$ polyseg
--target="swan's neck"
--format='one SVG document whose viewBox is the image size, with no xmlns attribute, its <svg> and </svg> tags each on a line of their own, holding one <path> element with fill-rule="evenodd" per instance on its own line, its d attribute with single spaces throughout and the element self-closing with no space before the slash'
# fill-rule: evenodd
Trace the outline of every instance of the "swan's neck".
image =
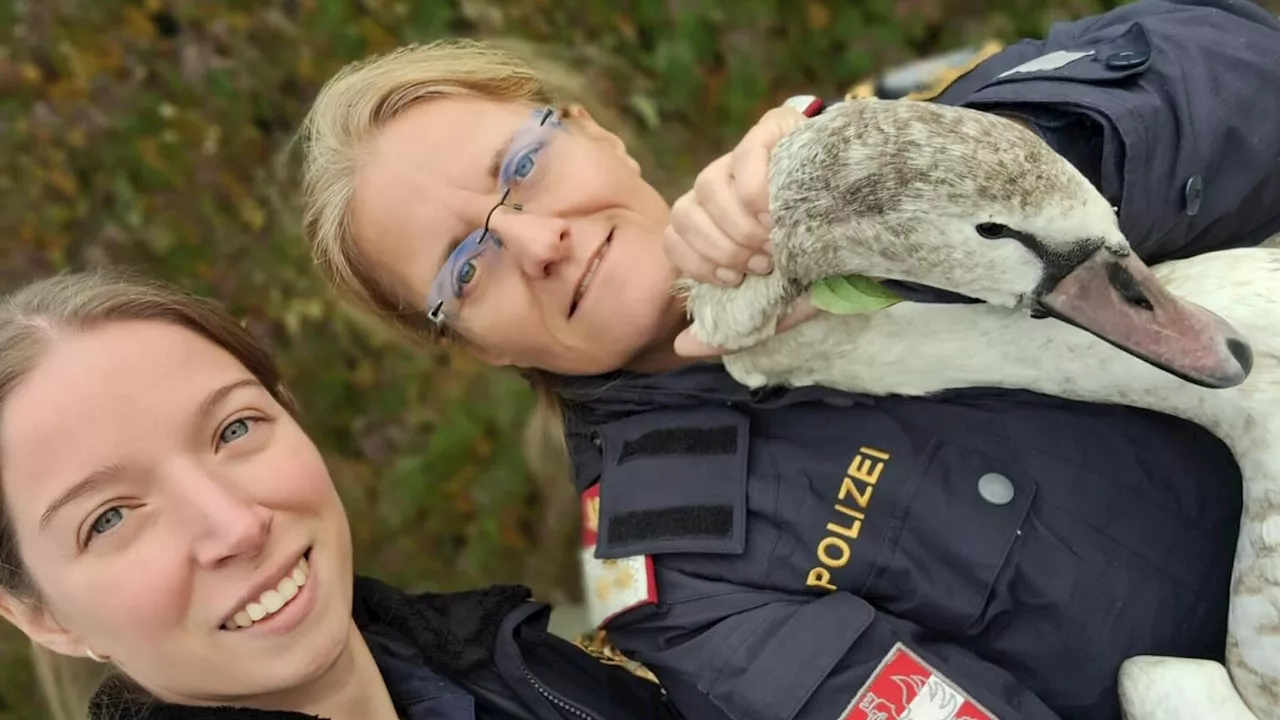
<svg viewBox="0 0 1280 720">
<path fill-rule="evenodd" d="M 922 395 L 964 387 L 1001 387 L 1025 389 L 1074 400 L 1130 405 L 1190 419 L 1230 443 L 1256 431 L 1257 416 L 1241 406 L 1248 396 L 1234 390 L 1209 390 L 1195 387 L 1122 352 L 1098 338 L 1054 319 L 1034 320 L 1018 312 L 987 305 L 927 305 L 903 303 L 870 315 L 822 315 L 753 349 L 725 358 L 727 368 L 747 384 L 827 385 L 875 395 Z"/>
</svg>

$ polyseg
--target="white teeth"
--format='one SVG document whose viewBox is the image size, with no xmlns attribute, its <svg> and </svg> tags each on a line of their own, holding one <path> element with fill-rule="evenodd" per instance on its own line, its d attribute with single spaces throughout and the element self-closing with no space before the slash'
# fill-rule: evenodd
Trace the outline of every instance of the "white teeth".
<svg viewBox="0 0 1280 720">
<path fill-rule="evenodd" d="M 299 594 L 301 587 L 305 585 L 309 577 L 309 565 L 306 558 L 301 558 L 297 564 L 279 581 L 276 587 L 263 592 L 258 599 L 249 603 L 224 624 L 223 628 L 229 630 L 247 628 L 280 610 Z"/>
<path fill-rule="evenodd" d="M 281 594 L 276 590 L 267 590 L 261 596 L 261 602 L 268 613 L 275 613 L 284 606 L 285 601 Z"/>
</svg>

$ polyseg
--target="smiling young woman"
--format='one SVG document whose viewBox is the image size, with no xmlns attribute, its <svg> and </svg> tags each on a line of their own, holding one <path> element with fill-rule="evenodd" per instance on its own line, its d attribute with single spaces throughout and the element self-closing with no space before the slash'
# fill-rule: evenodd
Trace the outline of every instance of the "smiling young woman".
<svg viewBox="0 0 1280 720">
<path fill-rule="evenodd" d="M 547 607 L 530 601 L 524 588 L 502 586 L 451 595 L 410 595 L 354 574 L 348 518 L 319 452 L 295 419 L 296 409 L 268 352 L 220 306 L 163 285 L 107 274 L 63 275 L 34 284 L 0 301 L 0 612 L 42 649 L 46 681 L 60 679 L 48 653 L 111 664 L 111 679 L 97 688 L 88 707 L 91 720 L 299 720 L 322 717 L 379 720 L 470 720 L 475 717 L 552 720 L 671 717 L 656 685 L 606 665 L 545 631 Z M 62 688 L 51 688 L 74 715 L 83 718 L 84 704 L 63 702 Z"/>
</svg>

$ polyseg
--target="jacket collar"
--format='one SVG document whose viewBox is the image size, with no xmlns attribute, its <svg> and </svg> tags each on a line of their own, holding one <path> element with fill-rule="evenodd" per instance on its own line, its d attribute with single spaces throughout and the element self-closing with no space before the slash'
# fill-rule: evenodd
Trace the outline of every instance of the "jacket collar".
<svg viewBox="0 0 1280 720">
<path fill-rule="evenodd" d="M 651 375 L 622 371 L 596 376 L 555 378 L 555 389 L 559 397 L 566 403 L 572 425 L 575 421 L 589 425 L 602 424 L 648 410 L 689 408 L 714 403 L 743 404 L 758 408 L 775 407 L 804 401 L 841 399 L 842 404 L 870 403 L 874 400 L 867 396 L 816 386 L 796 388 L 774 387 L 752 389 L 740 384 L 717 361 L 691 364 L 673 371 Z"/>
<path fill-rule="evenodd" d="M 370 578 L 356 577 L 353 598 L 353 620 L 371 642 L 381 670 L 405 659 L 387 656 L 390 647 L 421 661 L 444 678 L 460 678 L 476 668 L 491 664 L 499 627 L 506 616 L 531 596 L 527 588 L 519 586 L 496 586 L 481 590 L 444 594 L 409 594 Z M 146 698 L 130 683 L 118 679 L 105 682 L 91 700 L 89 718 L 117 720 L 320 720 L 311 715 L 287 711 L 272 711 L 227 707 L 192 707 L 162 703 Z M 421 676 L 417 685 L 387 681 L 397 705 L 412 703 L 421 698 Z"/>
</svg>

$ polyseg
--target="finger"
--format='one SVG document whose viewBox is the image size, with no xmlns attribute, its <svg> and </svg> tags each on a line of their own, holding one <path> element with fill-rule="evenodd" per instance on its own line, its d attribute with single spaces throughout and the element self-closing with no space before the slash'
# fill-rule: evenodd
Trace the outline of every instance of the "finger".
<svg viewBox="0 0 1280 720">
<path fill-rule="evenodd" d="M 674 343 L 674 350 L 678 356 L 693 359 L 705 359 L 719 357 L 725 354 L 726 350 L 704 343 L 694 335 L 691 328 L 687 328 L 676 337 Z"/>
<path fill-rule="evenodd" d="M 717 224 L 711 217 L 706 208 L 699 203 L 689 203 L 678 213 L 672 213 L 671 226 L 682 243 L 706 260 L 717 266 L 740 274 L 745 272 L 754 253 L 751 249 L 734 242 Z"/>
<path fill-rule="evenodd" d="M 732 175 L 736 191 L 750 215 L 763 216 L 762 221 L 768 226 L 767 218 L 769 209 L 768 182 L 769 165 L 773 149 L 782 138 L 793 130 L 806 116 L 796 109 L 784 106 L 770 110 L 761 119 L 745 136 L 732 153 Z"/>
<path fill-rule="evenodd" d="M 664 250 L 669 260 L 682 276 L 706 283 L 712 283 L 724 285 L 735 285 L 743 279 L 741 273 L 734 278 L 724 273 L 733 272 L 722 268 L 694 250 L 672 227 L 668 226 L 664 234 Z M 717 274 L 718 269 L 724 271 Z"/>
<path fill-rule="evenodd" d="M 769 228 L 744 203 L 738 192 L 738 186 L 731 173 L 731 155 L 726 155 L 701 173 L 694 187 L 695 198 L 711 219 L 730 240 L 745 249 L 749 256 L 762 252 L 762 247 L 769 238 Z M 768 269 L 756 271 L 764 273 Z"/>
</svg>

